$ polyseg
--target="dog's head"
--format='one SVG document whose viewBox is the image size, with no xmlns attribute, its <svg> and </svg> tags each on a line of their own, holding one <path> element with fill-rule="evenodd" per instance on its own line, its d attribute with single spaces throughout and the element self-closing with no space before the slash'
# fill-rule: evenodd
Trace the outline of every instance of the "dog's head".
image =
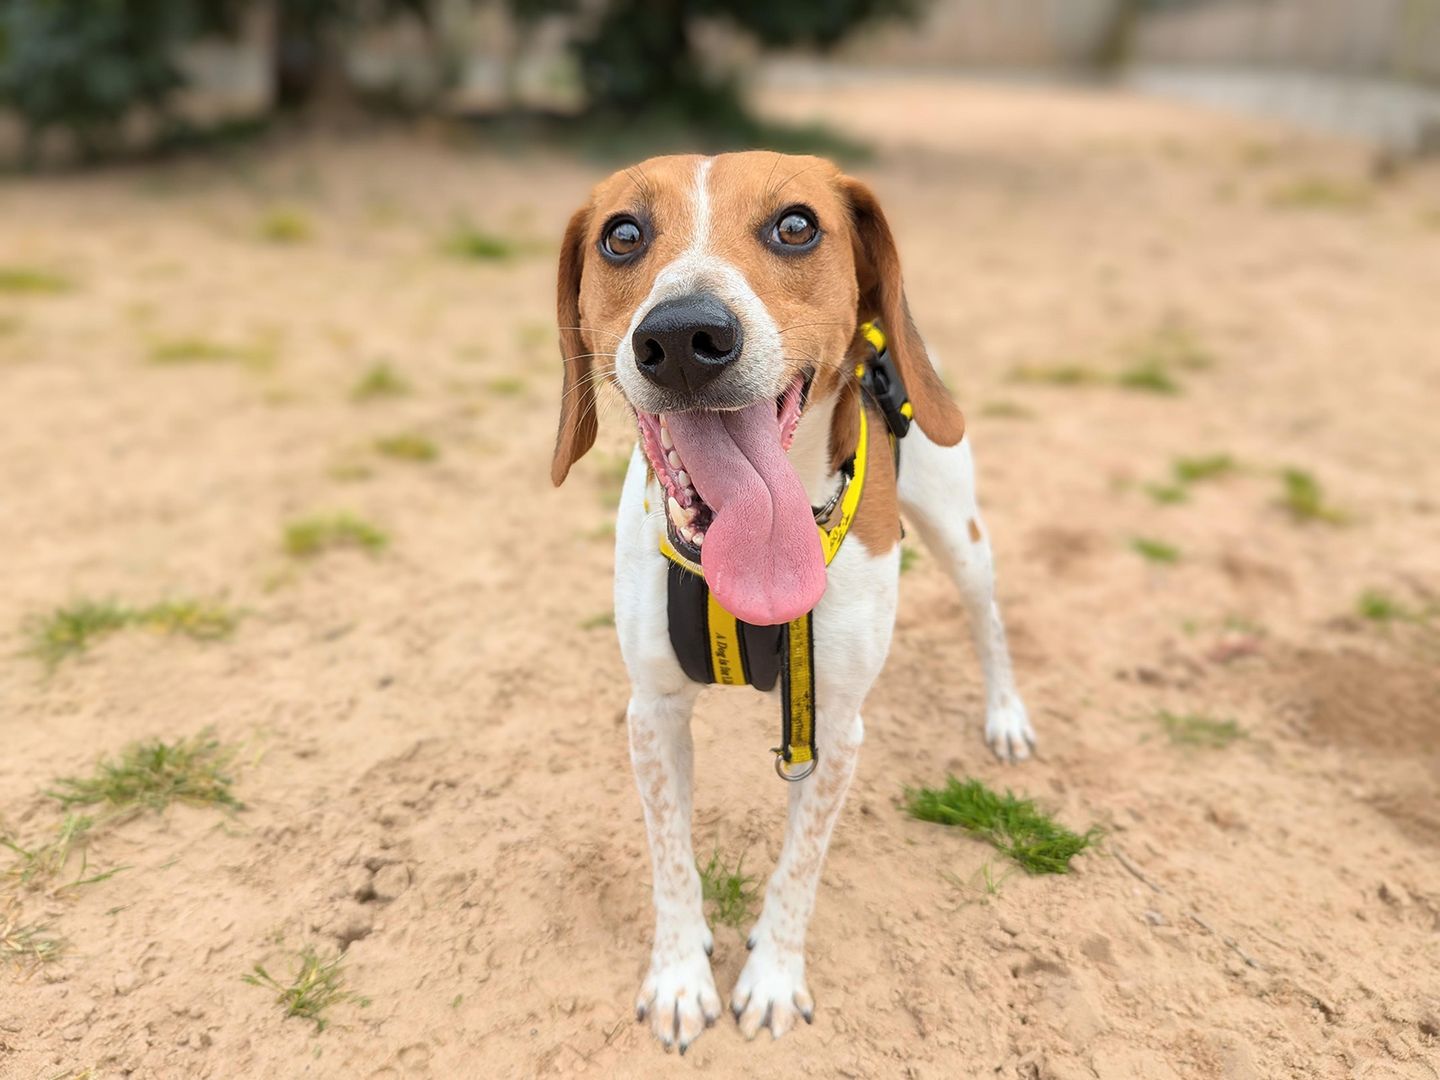
<svg viewBox="0 0 1440 1080">
<path fill-rule="evenodd" d="M 565 379 L 551 479 L 558 485 L 596 439 L 596 383 L 612 381 L 637 414 L 642 444 L 666 493 L 668 513 L 680 538 L 698 551 L 711 589 L 728 611 L 751 623 L 780 623 L 811 609 L 822 594 L 826 575 L 807 495 L 785 455 L 806 405 L 838 394 L 853 375 L 848 358 L 863 321 L 881 321 L 922 430 L 934 441 L 951 446 L 963 436 L 963 419 L 935 373 L 908 315 L 894 240 L 872 191 L 823 159 L 754 152 L 713 157 L 664 156 L 618 172 L 598 185 L 567 226 L 560 259 L 557 306 Z"/>
</svg>

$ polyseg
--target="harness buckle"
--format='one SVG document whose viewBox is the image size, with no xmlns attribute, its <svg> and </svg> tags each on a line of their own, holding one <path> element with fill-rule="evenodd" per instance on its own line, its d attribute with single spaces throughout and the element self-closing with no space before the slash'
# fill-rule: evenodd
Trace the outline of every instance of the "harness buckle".
<svg viewBox="0 0 1440 1080">
<path fill-rule="evenodd" d="M 904 383 L 884 341 L 883 334 L 877 333 L 873 336 L 865 335 L 873 356 L 862 366 L 861 383 L 865 391 L 880 408 L 895 439 L 903 439 L 908 433 L 913 417 L 913 410 Z"/>
<path fill-rule="evenodd" d="M 783 751 L 776 749 L 775 754 L 775 770 L 780 778 L 788 782 L 798 782 L 805 779 L 814 772 L 817 762 L 815 757 L 803 764 L 800 772 L 791 772 L 787 771 L 789 764 L 786 760 Z"/>
</svg>

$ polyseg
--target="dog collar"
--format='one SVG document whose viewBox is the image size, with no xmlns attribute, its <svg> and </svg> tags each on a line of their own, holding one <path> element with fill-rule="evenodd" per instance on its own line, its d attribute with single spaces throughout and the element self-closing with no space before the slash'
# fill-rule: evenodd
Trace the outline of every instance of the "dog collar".
<svg viewBox="0 0 1440 1080">
<path fill-rule="evenodd" d="M 779 680 L 782 694 L 780 746 L 774 748 L 776 772 L 785 780 L 798 781 L 811 774 L 816 764 L 813 611 L 779 626 L 757 626 L 739 620 L 720 605 L 706 585 L 698 551 L 679 539 L 668 520 L 658 547 L 669 563 L 667 585 L 669 636 L 682 668 L 691 680 L 704 684 L 747 685 L 769 692 Z M 871 353 L 854 368 L 864 397 L 874 402 L 883 416 L 898 472 L 899 440 L 907 433 L 913 412 L 898 372 L 887 352 L 884 334 L 874 323 L 865 323 L 859 330 Z M 825 565 L 832 563 L 853 523 L 863 495 L 871 450 L 869 412 L 863 399 L 859 403 L 859 431 L 854 455 L 841 467 L 842 485 L 823 506 L 814 509 Z"/>
</svg>

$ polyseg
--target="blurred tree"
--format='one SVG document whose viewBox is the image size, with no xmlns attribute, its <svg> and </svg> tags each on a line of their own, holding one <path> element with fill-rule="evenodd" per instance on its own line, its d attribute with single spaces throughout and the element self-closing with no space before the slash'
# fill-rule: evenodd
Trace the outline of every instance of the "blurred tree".
<svg viewBox="0 0 1440 1080">
<path fill-rule="evenodd" d="M 184 81 L 174 59 L 177 46 L 205 25 L 204 4 L 190 4 L 173 0 L 5 0 L 0 6 L 0 103 L 15 107 L 26 121 L 27 157 L 34 159 L 44 133 L 54 126 L 70 130 L 85 156 L 94 156 L 115 145 L 121 124 L 137 109 L 163 116 L 171 95 Z"/>
<path fill-rule="evenodd" d="M 694 34 L 702 20 L 726 21 L 753 36 L 763 49 L 809 46 L 829 50 L 869 20 L 914 16 L 925 0 L 609 0 L 591 32 L 581 37 L 577 46 L 585 88 L 591 105 L 631 114 L 664 108 L 679 112 L 687 121 L 724 123 L 743 114 L 733 79 L 700 54 Z"/>
</svg>

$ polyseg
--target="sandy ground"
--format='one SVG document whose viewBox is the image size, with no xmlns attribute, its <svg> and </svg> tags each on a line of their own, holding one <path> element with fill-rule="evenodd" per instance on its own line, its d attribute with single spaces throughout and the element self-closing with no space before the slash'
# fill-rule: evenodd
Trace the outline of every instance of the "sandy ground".
<svg viewBox="0 0 1440 1080">
<path fill-rule="evenodd" d="M 129 868 L 62 897 L 20 889 L 25 917 L 50 922 L 71 951 L 43 969 L 0 968 L 0 1075 L 236 1078 L 591 1075 L 1213 1078 L 1440 1076 L 1440 654 L 1434 630 L 1355 617 L 1360 592 L 1378 588 L 1418 611 L 1440 592 L 1440 337 L 1440 175 L 1420 171 L 1369 191 L 1363 206 L 1288 207 L 1274 195 L 1297 182 L 1366 183 L 1361 152 L 1194 112 L 1100 95 L 884 85 L 787 93 L 782 105 L 866 130 L 883 151 L 863 172 L 880 189 L 903 244 L 913 308 L 969 415 L 1019 676 L 1042 741 L 1040 760 L 1007 769 L 983 750 L 978 672 L 948 584 L 923 552 L 907 576 L 892 657 L 867 706 L 868 743 L 826 867 L 808 950 L 815 1026 L 750 1045 L 725 1021 L 680 1058 L 664 1054 L 630 1013 L 648 955 L 650 870 L 622 732 L 626 685 L 611 630 L 609 532 L 627 423 L 610 408 L 600 449 L 558 494 L 546 482 L 558 386 L 551 266 L 563 219 L 599 170 L 555 155 L 478 153 L 419 140 L 294 147 L 238 160 L 0 186 L 0 264 L 52 267 L 74 278 L 69 294 L 0 296 L 0 818 L 22 839 L 42 838 L 59 818 L 45 787 L 134 739 L 214 730 L 236 747 L 237 815 L 184 806 L 105 829 L 89 849 L 90 868 Z M 708 694 L 697 715 L 696 841 L 766 875 L 782 841 L 783 792 L 771 769 L 774 711 L 757 695 Z M 1028 878 L 966 835 L 908 819 L 896 805 L 903 785 L 940 781 L 947 770 L 1031 794 L 1070 826 L 1107 831 L 1070 877 Z M 233 639 L 212 644 L 123 632 L 47 675 L 24 650 L 23 620 L 84 596 L 143 603 L 176 596 L 218 597 L 246 612 Z M 1161 326 L 1181 326 L 1214 362 L 1178 373 L 1180 395 L 1013 382 L 1017 365 L 1080 363 L 1108 372 Z M 370 1002 L 340 1004 L 321 1034 L 240 978 L 257 960 L 281 971 L 303 945 L 344 949 L 348 984 Z M 393 536 L 383 555 L 341 552 L 298 563 L 280 550 L 285 521 L 330 509 L 361 513 Z M 1146 496 L 1176 456 L 1221 452 L 1244 466 L 1172 507 Z M 1349 523 L 1299 525 L 1275 505 L 1283 465 L 1311 470 Z M 438 252 L 439 238 L 462 216 L 527 245 L 512 262 L 467 264 Z M 1175 746 L 1155 718 L 1161 708 L 1237 719 L 1248 736 L 1221 750 Z M 150 364 L 153 343 L 187 337 L 258 347 L 270 363 Z M 383 358 L 412 383 L 410 396 L 358 404 L 348 394 L 361 372 Z M 274 206 L 294 207 L 314 224 L 310 242 L 280 247 L 256 236 Z M 430 465 L 378 457 L 374 438 L 419 431 L 441 448 Z M 714 965 L 723 996 L 743 964 L 742 934 L 720 926 Z M 1137 535 L 1172 542 L 1180 561 L 1157 567 L 1130 548 Z"/>
</svg>

